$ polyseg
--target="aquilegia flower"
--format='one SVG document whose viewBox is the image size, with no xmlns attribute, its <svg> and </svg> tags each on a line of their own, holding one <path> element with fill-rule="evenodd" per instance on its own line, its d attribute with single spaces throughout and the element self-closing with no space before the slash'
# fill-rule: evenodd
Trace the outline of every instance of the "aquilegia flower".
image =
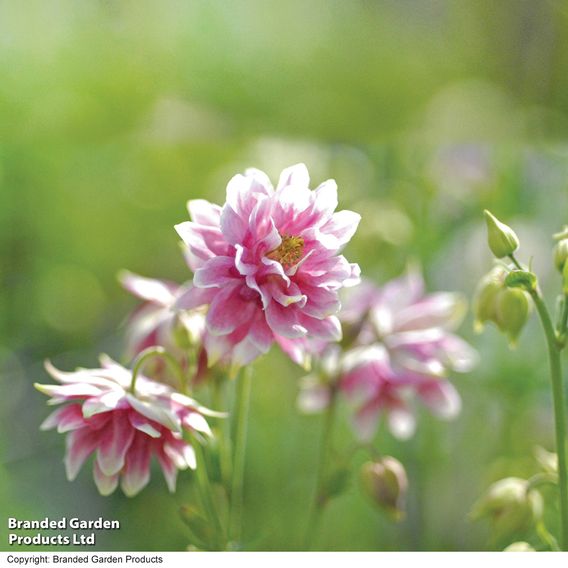
<svg viewBox="0 0 568 568">
<path fill-rule="evenodd" d="M 355 344 L 368 345 L 378 342 L 386 347 L 395 371 L 412 371 L 442 377 L 451 372 L 470 372 L 477 360 L 477 353 L 470 345 L 453 332 L 460 324 L 465 314 L 465 302 L 459 294 L 447 292 L 425 294 L 423 277 L 416 269 L 411 269 L 403 276 L 391 281 L 380 289 L 366 280 L 346 298 L 340 317 Z"/>
<path fill-rule="evenodd" d="M 181 311 L 174 309 L 177 298 L 190 288 L 191 284 L 179 285 L 170 281 L 146 278 L 127 271 L 122 271 L 118 276 L 123 287 L 133 295 L 143 300 L 142 304 L 133 311 L 126 324 L 126 355 L 131 359 L 146 349 L 153 346 L 161 346 L 176 358 L 184 371 L 188 366 L 188 351 L 195 350 L 195 358 L 198 363 L 195 373 L 201 376 L 203 369 L 202 360 L 204 356 L 202 346 L 205 329 L 205 310 L 201 308 Z M 151 370 L 151 377 L 164 380 L 166 367 L 163 360 L 157 359 L 145 368 Z"/>
<path fill-rule="evenodd" d="M 44 430 L 55 428 L 61 433 L 67 433 L 67 452 L 64 460 L 68 479 L 73 481 L 88 457 L 94 453 L 93 476 L 99 492 L 103 495 L 110 495 L 119 485 L 127 496 L 135 496 L 149 481 L 152 455 L 158 459 L 170 492 L 175 491 L 177 470 L 196 467 L 195 453 L 191 443 L 184 438 L 183 432 L 211 436 L 211 431 L 204 416 L 220 416 L 191 399 L 141 375 L 137 376 L 134 394 L 129 391 L 132 380 L 132 372 L 105 356 L 101 356 L 101 369 L 79 369 L 74 372 L 63 372 L 46 363 L 46 370 L 60 385 L 34 385 L 39 391 L 51 397 L 47 404 L 55 405 L 66 403 L 47 418 L 40 427 Z"/>
<path fill-rule="evenodd" d="M 459 324 L 464 313 L 459 295 L 447 293 L 424 295 L 424 282 L 418 272 L 410 272 L 403 277 L 389 283 L 380 289 L 365 281 L 346 301 L 340 316 L 345 325 L 346 342 L 350 347 L 343 353 L 332 347 L 324 356 L 323 370 L 304 379 L 298 405 L 304 412 L 318 412 L 330 404 L 332 387 L 354 404 L 353 425 L 358 438 L 365 440 L 373 438 L 381 415 L 385 415 L 390 429 L 398 438 L 407 438 L 415 432 L 413 400 L 418 399 L 440 418 L 451 419 L 459 413 L 461 406 L 459 393 L 446 377 L 452 372 L 467 372 L 476 362 L 476 351 L 451 331 Z"/>
<path fill-rule="evenodd" d="M 300 164 L 283 170 L 275 190 L 264 172 L 252 169 L 232 178 L 227 187 L 226 203 L 221 207 L 202 200 L 192 200 L 187 205 L 192 220 L 177 225 L 176 230 L 188 248 L 187 255 L 189 266 L 195 272 L 193 286 L 177 303 L 181 309 L 190 309 L 209 304 L 206 320 L 208 333 L 205 342 L 210 365 L 222 357 L 230 356 L 234 366 L 245 365 L 269 349 L 274 340 L 279 340 L 285 350 L 297 361 L 303 360 L 303 338 L 309 337 L 331 342 L 341 339 L 341 326 L 336 315 L 340 307 L 338 290 L 359 282 L 359 266 L 348 262 L 340 253 L 353 235 L 361 217 L 352 211 L 335 212 L 337 205 L 337 187 L 333 180 L 326 181 L 313 191 L 309 189 L 309 175 L 305 166 Z"/>
</svg>

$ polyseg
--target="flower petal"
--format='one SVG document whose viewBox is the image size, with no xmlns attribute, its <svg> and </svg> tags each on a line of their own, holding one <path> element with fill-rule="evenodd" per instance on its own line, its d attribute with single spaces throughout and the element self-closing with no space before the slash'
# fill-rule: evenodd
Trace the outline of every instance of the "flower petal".
<svg viewBox="0 0 568 568">
<path fill-rule="evenodd" d="M 135 429 L 131 426 L 126 413 L 120 411 L 115 413 L 110 424 L 101 432 L 97 452 L 97 462 L 103 474 L 110 476 L 116 474 L 123 468 L 126 455 L 134 437 Z"/>
</svg>

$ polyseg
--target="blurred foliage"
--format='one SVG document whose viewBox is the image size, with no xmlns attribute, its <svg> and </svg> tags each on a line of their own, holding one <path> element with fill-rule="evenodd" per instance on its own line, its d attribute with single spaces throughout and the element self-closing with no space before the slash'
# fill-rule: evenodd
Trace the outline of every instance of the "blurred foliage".
<svg viewBox="0 0 568 568">
<path fill-rule="evenodd" d="M 314 185 L 331 176 L 339 182 L 341 205 L 362 212 L 364 222 L 346 253 L 380 283 L 399 273 L 409 260 L 421 262 L 431 289 L 460 290 L 470 295 L 491 261 L 484 244 L 482 209 L 488 208 L 515 226 L 522 241 L 521 257 L 532 256 L 548 290 L 555 290 L 549 235 L 567 222 L 568 121 L 568 10 L 562 1 L 352 0 L 206 2 L 198 1 L 0 1 L 0 341 L 1 429 L 0 504 L 6 517 L 104 516 L 122 520 L 120 533 L 98 533 L 100 550 L 179 550 L 189 544 L 178 506 L 192 500 L 191 474 L 180 475 L 179 492 L 170 497 L 158 475 L 137 499 L 98 497 L 87 468 L 72 485 L 64 479 L 62 437 L 37 431 L 46 412 L 42 396 L 31 388 L 34 381 L 47 381 L 40 362 L 49 356 L 62 368 L 93 365 L 99 351 L 121 358 L 120 324 L 135 304 L 117 284 L 116 273 L 121 268 L 182 281 L 189 278 L 172 225 L 186 219 L 185 201 L 196 196 L 222 202 L 227 179 L 251 165 L 276 176 L 283 167 L 303 160 L 309 167 Z M 538 443 L 550 449 L 553 439 L 544 347 L 534 320 L 513 353 L 494 329 L 472 338 L 470 317 L 462 329 L 483 355 L 478 370 L 455 381 L 465 403 L 461 417 L 450 426 L 421 413 L 417 437 L 403 445 L 381 430 L 377 446 L 404 462 L 410 478 L 409 515 L 401 525 L 392 525 L 365 502 L 356 484 L 329 506 L 317 548 L 334 550 L 477 550 L 486 547 L 489 535 L 466 519 L 468 509 L 489 483 L 500 477 L 533 473 L 532 447 Z M 275 350 L 256 365 L 246 482 L 245 536 L 251 549 L 284 550 L 300 548 L 307 515 L 306 504 L 313 489 L 320 420 L 296 414 L 297 380 L 303 373 Z M 351 443 L 345 420 L 338 431 L 340 445 Z"/>
</svg>

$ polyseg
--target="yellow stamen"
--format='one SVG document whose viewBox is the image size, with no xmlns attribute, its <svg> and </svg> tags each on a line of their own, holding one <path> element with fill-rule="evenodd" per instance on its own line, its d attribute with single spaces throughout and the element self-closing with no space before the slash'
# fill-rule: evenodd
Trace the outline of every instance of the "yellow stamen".
<svg viewBox="0 0 568 568">
<path fill-rule="evenodd" d="M 284 266 L 291 266 L 297 263 L 302 258 L 304 249 L 304 241 L 303 237 L 287 235 L 281 235 L 282 241 L 280 245 L 275 249 L 269 252 L 266 256 L 271 259 L 278 261 Z"/>
</svg>

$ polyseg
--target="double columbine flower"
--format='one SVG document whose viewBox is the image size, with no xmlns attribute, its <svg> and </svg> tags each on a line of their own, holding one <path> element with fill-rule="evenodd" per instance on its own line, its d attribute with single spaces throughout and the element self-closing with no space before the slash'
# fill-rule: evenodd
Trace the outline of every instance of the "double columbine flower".
<svg viewBox="0 0 568 568">
<path fill-rule="evenodd" d="M 283 170 L 275 190 L 265 173 L 252 169 L 232 178 L 227 187 L 226 202 L 222 208 L 203 200 L 193 200 L 188 203 L 191 220 L 175 226 L 187 249 L 189 267 L 195 272 L 192 288 L 181 297 L 176 305 L 187 310 L 208 304 L 205 343 L 210 365 L 222 358 L 230 358 L 233 366 L 238 367 L 249 363 L 261 354 L 267 352 L 274 341 L 278 341 L 285 351 L 298 360 L 307 346 L 304 340 L 307 336 L 331 342 L 341 339 L 341 326 L 336 315 L 340 307 L 337 290 L 359 282 L 359 266 L 350 263 L 339 253 L 352 237 L 361 217 L 352 211 L 334 212 L 338 204 L 336 183 L 329 179 L 313 191 L 309 189 L 309 175 L 305 166 L 301 164 Z"/>
<path fill-rule="evenodd" d="M 149 482 L 152 455 L 158 459 L 170 492 L 175 491 L 177 470 L 196 467 L 195 453 L 191 442 L 183 436 L 188 433 L 194 439 L 200 434 L 210 437 L 211 431 L 204 416 L 219 416 L 188 397 L 176 392 L 169 387 L 139 375 L 136 379 L 135 392 L 131 392 L 132 372 L 103 355 L 100 369 L 81 369 L 68 373 L 60 371 L 47 362 L 46 369 L 59 385 L 35 385 L 38 390 L 51 397 L 49 404 L 66 404 L 50 415 L 40 427 L 44 430 L 55 428 L 61 433 L 67 433 L 67 450 L 65 458 L 66 473 L 69 480 L 74 480 L 83 464 L 91 454 L 95 454 L 93 473 L 98 490 L 103 495 L 110 495 L 119 485 L 127 496 L 134 496 Z"/>
<path fill-rule="evenodd" d="M 461 408 L 460 396 L 446 377 L 452 372 L 468 372 L 476 362 L 476 351 L 453 332 L 464 316 L 463 301 L 459 295 L 448 293 L 425 294 L 423 279 L 417 271 L 409 271 L 406 275 L 387 284 L 381 289 L 366 281 L 347 298 L 340 316 L 345 326 L 346 341 L 352 347 L 341 355 L 335 355 L 335 371 L 329 372 L 331 365 L 327 362 L 327 377 L 338 391 L 355 402 L 357 408 L 352 421 L 356 432 L 361 439 L 372 439 L 381 414 L 386 414 L 391 431 L 399 438 L 406 438 L 414 434 L 415 422 L 410 401 L 416 396 L 437 416 L 447 419 L 454 417 Z M 312 377 L 304 383 L 305 387 L 300 399 L 300 406 L 305 410 L 314 410 L 326 406 L 330 390 Z"/>
</svg>

